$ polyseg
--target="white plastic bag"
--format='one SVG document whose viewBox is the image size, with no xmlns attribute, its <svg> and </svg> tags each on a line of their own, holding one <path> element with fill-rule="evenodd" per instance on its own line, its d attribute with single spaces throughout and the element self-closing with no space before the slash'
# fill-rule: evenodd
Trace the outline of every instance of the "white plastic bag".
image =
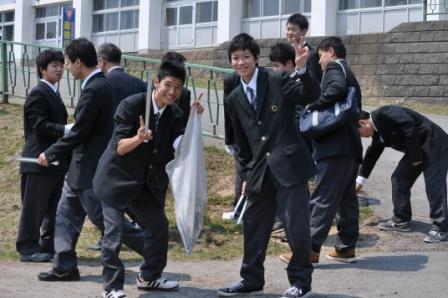
<svg viewBox="0 0 448 298">
<path fill-rule="evenodd" d="M 190 254 L 203 226 L 203 217 L 205 205 L 207 200 L 206 195 L 207 189 L 203 142 L 201 120 L 196 108 L 192 106 L 186 129 L 181 143 L 176 150 L 175 159 L 169 162 L 166 166 L 166 171 L 170 180 L 172 190 L 175 201 L 175 212 L 176 222 L 185 248 L 188 254 Z"/>
</svg>

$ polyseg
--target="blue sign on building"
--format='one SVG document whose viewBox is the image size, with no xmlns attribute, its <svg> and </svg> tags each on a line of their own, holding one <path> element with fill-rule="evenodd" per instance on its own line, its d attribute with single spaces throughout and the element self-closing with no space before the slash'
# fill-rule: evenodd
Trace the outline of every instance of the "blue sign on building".
<svg viewBox="0 0 448 298">
<path fill-rule="evenodd" d="M 63 31 L 63 38 L 62 45 L 64 48 L 68 45 L 69 45 L 71 41 L 75 38 L 75 8 L 64 8 L 63 11 L 63 25 L 62 23 Z"/>
</svg>

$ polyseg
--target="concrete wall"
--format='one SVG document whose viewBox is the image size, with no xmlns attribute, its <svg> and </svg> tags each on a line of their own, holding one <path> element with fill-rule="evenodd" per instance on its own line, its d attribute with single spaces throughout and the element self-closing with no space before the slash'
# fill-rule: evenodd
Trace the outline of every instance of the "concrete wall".
<svg viewBox="0 0 448 298">
<path fill-rule="evenodd" d="M 427 22 L 403 23 L 387 33 L 382 33 L 358 35 L 350 35 L 342 37 L 348 52 L 347 59 L 358 79 L 363 91 L 363 97 L 372 100 L 378 100 L 392 102 L 407 100 L 413 100 L 426 103 L 448 103 L 448 21 L 433 21 Z M 227 42 L 217 47 L 192 51 L 183 52 L 189 62 L 221 67 L 230 67 L 227 56 Z M 279 41 L 286 41 L 283 39 L 258 40 L 261 47 L 261 56 L 260 65 L 269 65 L 268 55 L 270 46 Z M 310 44 L 316 45 L 323 37 L 310 38 L 308 40 Z"/>
</svg>

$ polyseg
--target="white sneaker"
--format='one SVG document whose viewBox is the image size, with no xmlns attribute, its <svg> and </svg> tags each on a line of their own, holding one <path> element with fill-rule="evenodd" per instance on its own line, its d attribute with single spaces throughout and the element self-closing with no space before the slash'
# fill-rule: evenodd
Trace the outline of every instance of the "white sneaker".
<svg viewBox="0 0 448 298">
<path fill-rule="evenodd" d="M 235 218 L 235 212 L 233 211 L 229 211 L 231 212 L 224 212 L 222 215 L 222 219 L 225 220 L 234 220 Z"/>
<path fill-rule="evenodd" d="M 109 291 L 103 291 L 102 294 L 102 298 L 127 298 L 126 294 L 122 291 L 124 290 L 117 290 L 113 289 Z"/>
<path fill-rule="evenodd" d="M 137 278 L 137 288 L 143 290 L 163 290 L 165 291 L 178 290 L 180 284 L 176 281 L 170 281 L 163 277 L 161 277 L 158 279 L 151 281 L 145 281 L 141 275 L 140 274 Z"/>
</svg>

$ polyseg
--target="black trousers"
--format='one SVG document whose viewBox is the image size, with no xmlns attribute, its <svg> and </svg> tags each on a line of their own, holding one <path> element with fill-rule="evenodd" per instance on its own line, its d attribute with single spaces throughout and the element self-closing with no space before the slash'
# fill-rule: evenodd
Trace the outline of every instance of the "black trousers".
<svg viewBox="0 0 448 298">
<path fill-rule="evenodd" d="M 140 273 L 144 280 L 149 281 L 160 278 L 167 262 L 168 240 L 168 222 L 163 205 L 145 188 L 139 194 L 136 199 L 127 206 L 133 213 L 144 228 L 144 249 L 142 254 L 144 261 L 140 268 Z M 120 250 L 124 232 L 122 223 L 124 211 L 102 201 L 105 230 L 102 249 L 103 281 L 103 286 L 105 290 L 118 289 L 123 289 L 124 277 L 124 266 L 119 257 Z"/>
<path fill-rule="evenodd" d="M 16 244 L 17 251 L 22 255 L 32 254 L 38 252 L 48 252 L 53 253 L 54 232 L 56 209 L 61 194 L 64 177 L 60 176 L 45 175 L 38 173 L 22 173 L 21 178 L 21 190 L 22 208 Z"/>
<path fill-rule="evenodd" d="M 338 233 L 335 247 L 337 251 L 343 251 L 349 249 L 355 248 L 359 233 L 359 205 L 355 189 L 356 178 L 358 171 L 359 164 L 354 158 L 345 156 L 337 156 L 324 159 L 317 162 L 318 173 L 316 177 L 316 189 L 312 194 L 310 200 L 310 218 L 311 240 L 311 247 L 315 252 L 319 252 L 330 230 L 334 217 L 336 220 Z"/>
<path fill-rule="evenodd" d="M 291 187 L 280 186 L 276 180 L 268 169 L 265 174 L 261 193 L 258 195 L 249 196 L 247 207 L 243 217 L 244 241 L 244 253 L 242 265 L 240 273 L 244 283 L 250 286 L 257 287 L 263 287 L 265 283 L 264 276 L 264 266 L 263 266 L 275 216 L 277 211 L 283 221 L 290 248 L 293 254 L 290 262 L 287 267 L 288 278 L 290 283 L 304 289 L 310 289 L 312 277 L 313 268 L 309 261 L 310 238 L 309 221 L 309 194 L 307 182 L 304 182 Z"/>
<path fill-rule="evenodd" d="M 77 267 L 77 259 L 75 249 L 86 215 L 103 233 L 104 227 L 103 215 L 100 202 L 95 196 L 92 188 L 80 190 L 73 190 L 65 181 L 56 214 L 55 239 L 54 244 L 55 250 L 55 254 L 53 262 L 53 267 L 56 272 L 65 272 L 73 270 Z M 127 220 L 119 221 L 123 226 L 122 240 L 127 246 L 142 255 L 143 251 L 143 231 L 133 225 Z M 103 240 L 102 246 L 108 246 Z"/>
<path fill-rule="evenodd" d="M 403 221 L 408 221 L 412 219 L 412 212 L 410 199 L 411 195 L 411 189 L 415 182 L 423 171 L 426 192 L 430 207 L 430 216 L 433 222 L 432 230 L 448 231 L 447 189 L 447 183 L 446 183 L 448 167 L 448 149 L 425 167 L 423 165 L 413 166 L 407 155 L 401 159 L 391 178 L 392 186 L 392 198 L 394 209 L 394 215 L 393 219 L 398 222 Z"/>
</svg>

